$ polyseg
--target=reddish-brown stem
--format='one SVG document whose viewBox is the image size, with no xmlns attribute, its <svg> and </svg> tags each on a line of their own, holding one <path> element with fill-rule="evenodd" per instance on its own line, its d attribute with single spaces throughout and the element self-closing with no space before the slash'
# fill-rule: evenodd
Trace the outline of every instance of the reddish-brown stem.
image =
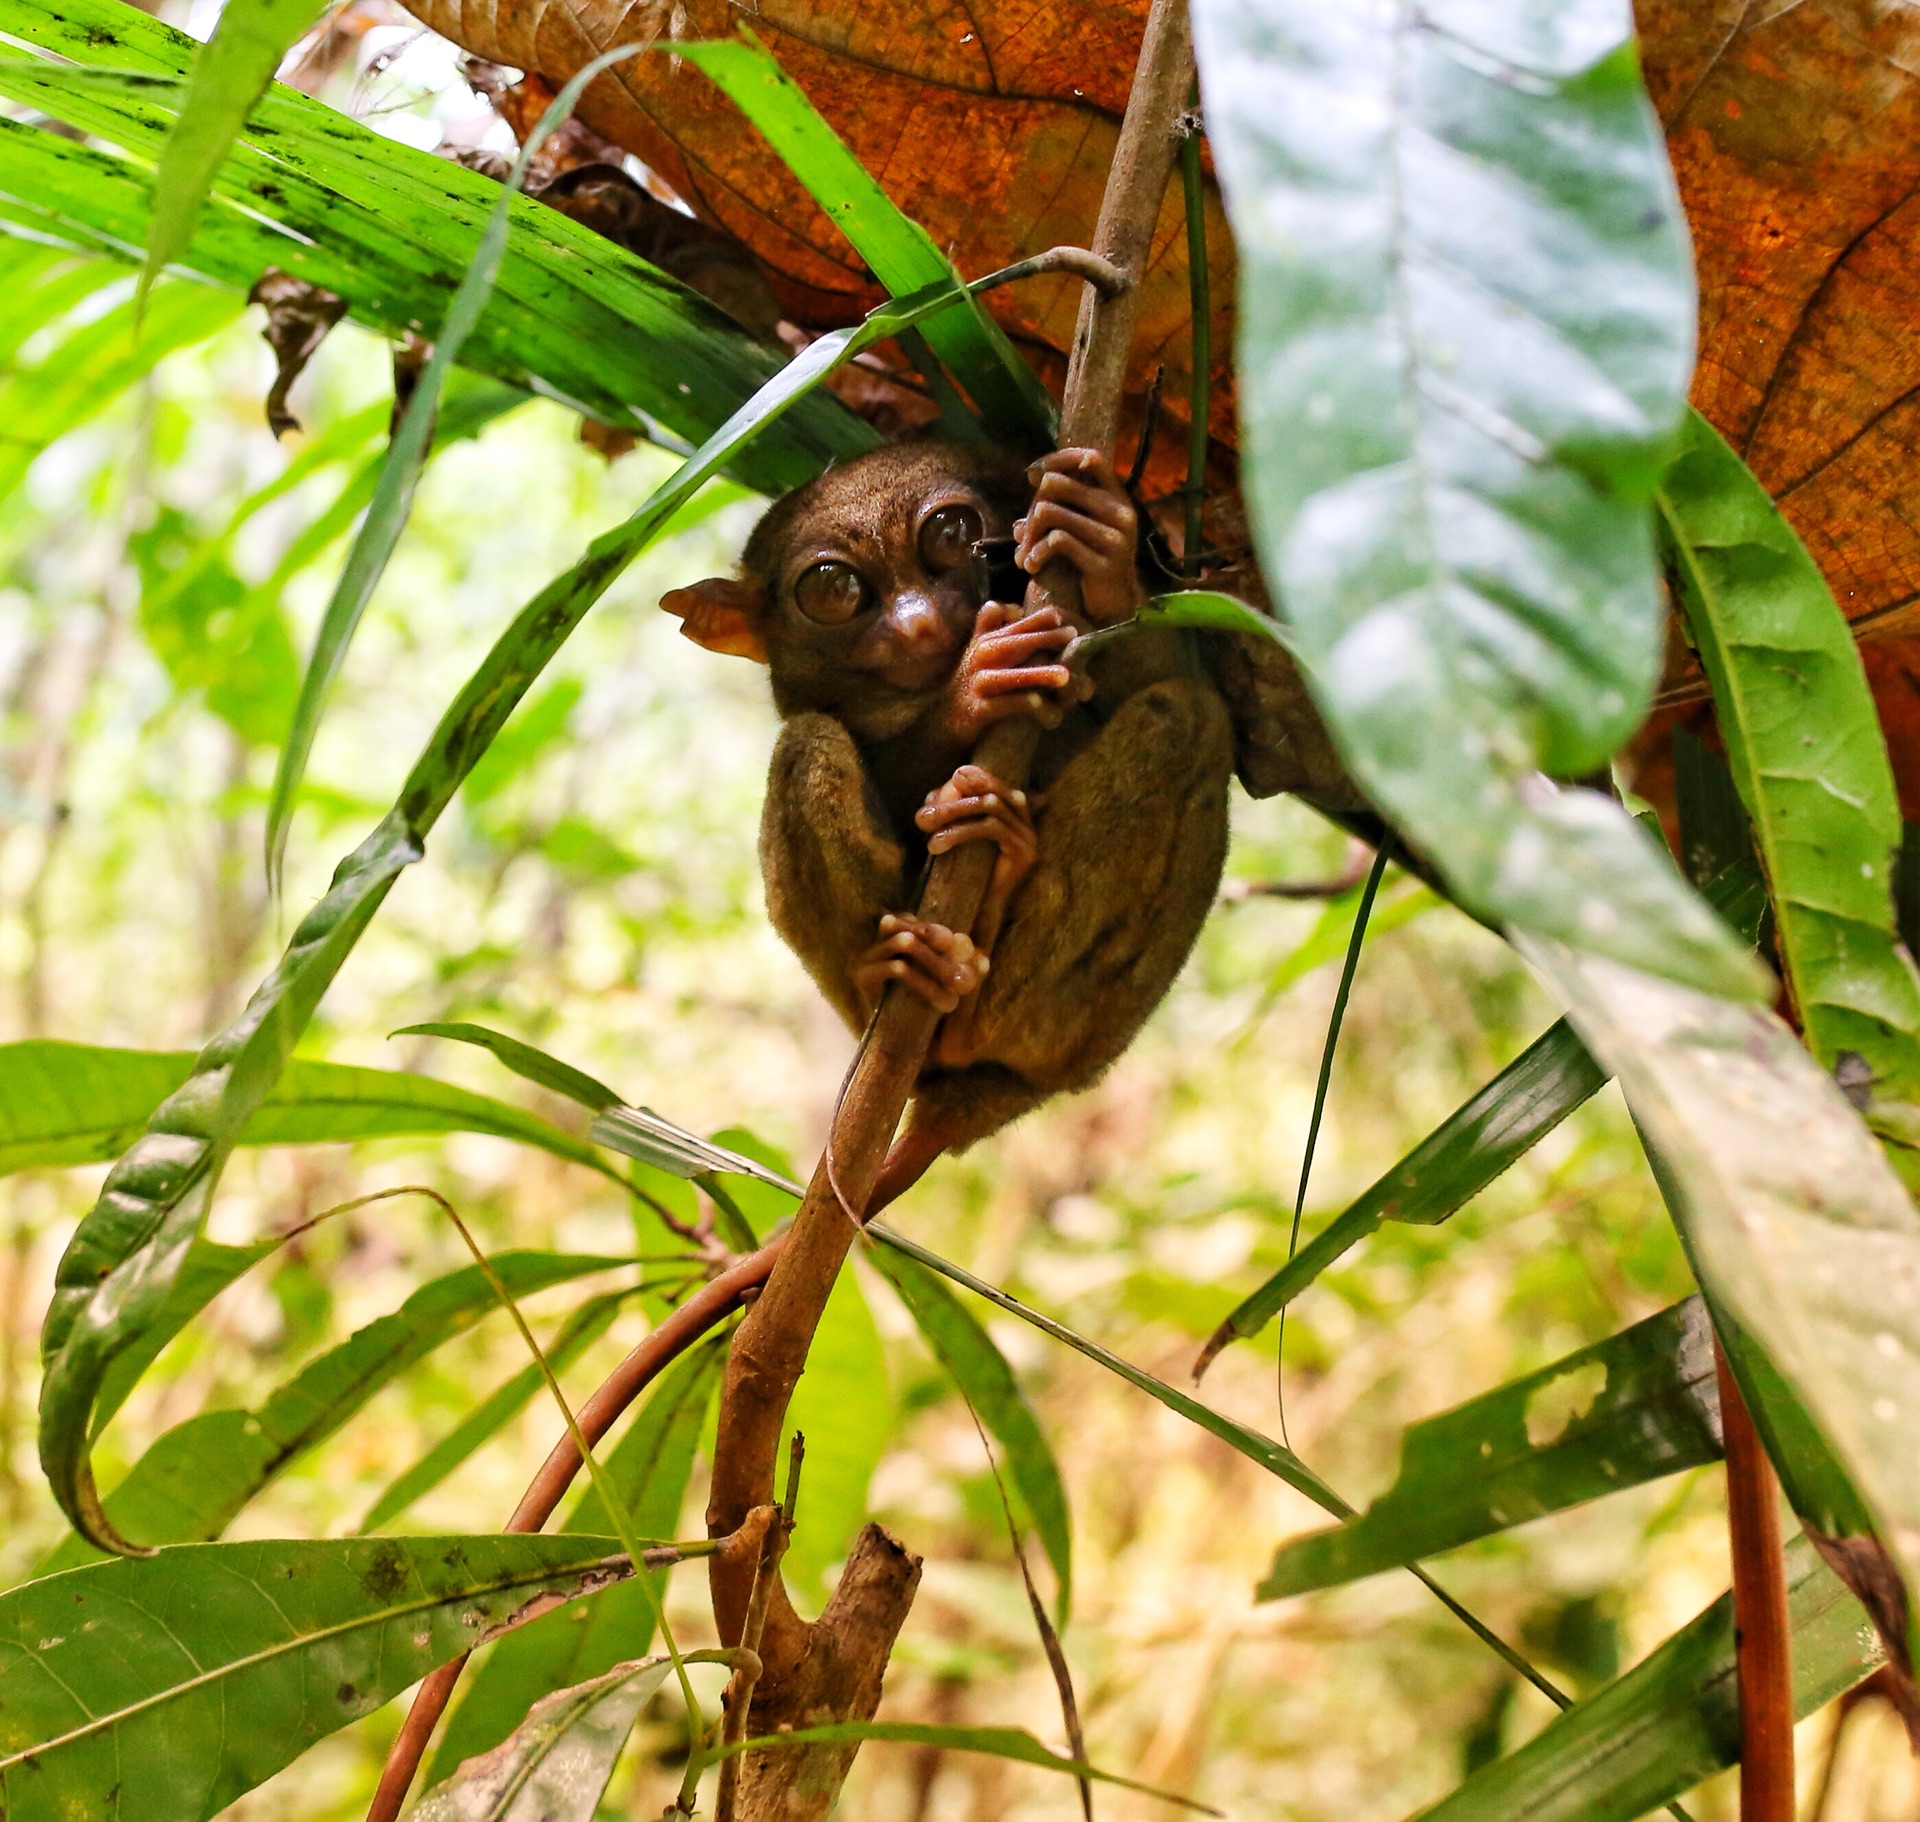
<svg viewBox="0 0 1920 1822">
<path fill-rule="evenodd" d="M 754 1508 L 770 1503 L 781 1424 L 831 1289 L 871 1197 L 897 1124 L 925 1060 L 939 1015 L 917 998 L 889 991 L 877 1010 L 779 1267 L 733 1340 L 723 1389 L 708 1516 L 710 1535 L 735 1533 Z M 1082 301 L 1062 413 L 1061 444 L 1112 451 L 1140 286 L 1177 148 L 1176 126 L 1192 79 L 1192 46 L 1185 0 L 1154 0 L 1092 250 L 1131 281 L 1111 297 L 1089 288 Z M 937 857 L 921 901 L 919 915 L 955 929 L 973 929 L 996 859 L 990 844 L 971 842 Z M 776 1687 L 808 1653 L 809 1630 L 774 1583 L 760 1648 L 767 1688 Z M 999 722 L 982 737 L 974 761 L 1012 789 L 1024 785 L 1041 730 L 1031 719 Z M 724 1642 L 741 1638 L 754 1565 L 716 1556 L 709 1572 L 716 1624 Z M 1025 601 L 1029 611 L 1052 604 L 1077 620 L 1080 606 L 1077 572 L 1058 560 L 1034 579 Z"/>
<path fill-rule="evenodd" d="M 784 1234 L 734 1265 L 684 1301 L 628 1353 L 576 1414 L 576 1424 L 589 1446 L 597 1442 L 638 1395 L 679 1356 L 739 1306 L 744 1295 L 765 1283 L 785 1243 Z M 438 1722 L 447 1707 L 468 1659 L 465 1653 L 434 1670 L 421 1685 L 390 1753 L 367 1815 L 367 1822 L 395 1822 Z M 541 1529 L 584 1464 L 571 1436 L 563 1433 L 503 1528 L 508 1533 L 533 1533 Z"/>
<path fill-rule="evenodd" d="M 1736 1635 L 1736 1665 L 1741 1717 L 1740 1822 L 1795 1822 L 1795 1793 L 1792 1674 L 1787 1592 L 1774 1473 L 1725 1356 L 1716 1339 L 1716 1361 L 1725 1455 Z"/>
</svg>

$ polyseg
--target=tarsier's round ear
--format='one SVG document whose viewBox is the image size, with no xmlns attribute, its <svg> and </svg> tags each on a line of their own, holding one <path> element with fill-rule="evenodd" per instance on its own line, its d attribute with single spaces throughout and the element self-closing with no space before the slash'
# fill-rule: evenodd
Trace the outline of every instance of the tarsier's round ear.
<svg viewBox="0 0 1920 1822">
<path fill-rule="evenodd" d="M 737 579 L 712 577 L 665 594 L 659 604 L 663 610 L 683 620 L 682 634 L 709 650 L 766 663 L 768 656 L 763 627 L 766 600 L 759 585 Z"/>
</svg>

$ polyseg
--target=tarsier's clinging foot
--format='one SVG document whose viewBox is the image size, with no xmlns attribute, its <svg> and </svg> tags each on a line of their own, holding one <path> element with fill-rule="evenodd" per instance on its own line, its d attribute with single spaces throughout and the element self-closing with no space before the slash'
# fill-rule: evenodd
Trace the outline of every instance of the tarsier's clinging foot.
<svg viewBox="0 0 1920 1822">
<path fill-rule="evenodd" d="M 930 795 L 915 817 L 915 824 L 927 839 L 927 853 L 935 857 L 970 841 L 991 840 L 999 851 L 988 896 L 1000 901 L 1001 910 L 1033 866 L 1038 849 L 1026 792 L 1008 788 L 983 768 L 971 763 L 959 767 L 950 780 Z M 991 936 L 975 924 L 984 946 L 991 945 Z"/>
</svg>

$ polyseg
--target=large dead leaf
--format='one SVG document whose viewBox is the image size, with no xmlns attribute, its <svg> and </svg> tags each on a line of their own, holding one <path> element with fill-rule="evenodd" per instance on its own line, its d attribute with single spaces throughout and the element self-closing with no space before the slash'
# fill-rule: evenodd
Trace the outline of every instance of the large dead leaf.
<svg viewBox="0 0 1920 1822">
<path fill-rule="evenodd" d="M 971 277 L 1059 244 L 1088 244 L 1147 14 L 1147 0 L 917 0 L 879 6 L 846 0 L 766 0 L 751 13 L 752 27 L 890 194 Z M 815 330 L 853 322 L 882 294 L 844 238 L 707 77 L 664 52 L 626 61 L 590 86 L 579 111 L 590 126 L 648 163 L 702 215 L 737 236 L 761 262 L 790 320 Z M 622 43 L 729 36 L 743 15 L 723 0 L 409 0 L 416 17 L 473 53 L 561 83 L 600 51 Z M 1161 364 L 1169 417 L 1184 417 L 1190 379 L 1190 302 L 1182 199 L 1176 183 L 1164 201 L 1141 301 L 1129 386 L 1138 394 Z M 1036 350 L 1057 389 L 1079 306 L 1080 282 L 1052 276 L 1001 289 L 989 305 L 1011 333 Z M 1230 237 L 1210 175 L 1207 184 L 1214 352 L 1210 428 L 1223 443 L 1233 441 Z"/>
<path fill-rule="evenodd" d="M 1662 115 L 1696 244 L 1702 300 L 1696 404 L 1752 466 L 1808 545 L 1858 634 L 1912 631 L 1920 617 L 1920 339 L 1913 334 L 1920 281 L 1920 8 L 1887 0 L 1638 0 L 1647 80 Z"/>
</svg>

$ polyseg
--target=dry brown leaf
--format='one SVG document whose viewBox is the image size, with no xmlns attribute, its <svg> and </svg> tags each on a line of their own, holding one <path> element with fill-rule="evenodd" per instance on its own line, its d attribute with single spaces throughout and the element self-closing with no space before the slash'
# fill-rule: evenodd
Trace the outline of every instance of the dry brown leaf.
<svg viewBox="0 0 1920 1822">
<path fill-rule="evenodd" d="M 897 203 L 929 231 L 963 273 L 973 277 L 1058 244 L 1086 245 L 1091 237 L 1149 0 L 913 0 L 881 7 L 852 0 L 762 0 L 749 21 L 760 37 Z M 697 70 L 664 52 L 625 61 L 591 85 L 579 109 L 587 124 L 652 167 L 701 215 L 741 240 L 761 263 L 789 320 L 816 331 L 855 321 L 884 295 L 848 243 L 721 92 Z M 623 43 L 727 37 L 743 16 L 723 0 L 410 0 L 420 20 L 478 57 L 525 69 L 558 86 L 599 52 Z M 1190 382 L 1190 304 L 1182 197 L 1176 183 L 1164 201 L 1142 294 L 1128 390 L 1140 395 L 1161 363 L 1168 414 L 1184 423 Z M 1079 305 L 1080 281 L 1057 275 L 1001 289 L 989 304 L 1012 335 L 1057 357 L 1040 362 L 1057 390 Z M 1233 443 L 1230 235 L 1210 176 L 1207 189 L 1214 352 L 1210 428 L 1220 442 Z M 1176 482 L 1179 435 L 1169 427 L 1156 468 Z"/>
</svg>

